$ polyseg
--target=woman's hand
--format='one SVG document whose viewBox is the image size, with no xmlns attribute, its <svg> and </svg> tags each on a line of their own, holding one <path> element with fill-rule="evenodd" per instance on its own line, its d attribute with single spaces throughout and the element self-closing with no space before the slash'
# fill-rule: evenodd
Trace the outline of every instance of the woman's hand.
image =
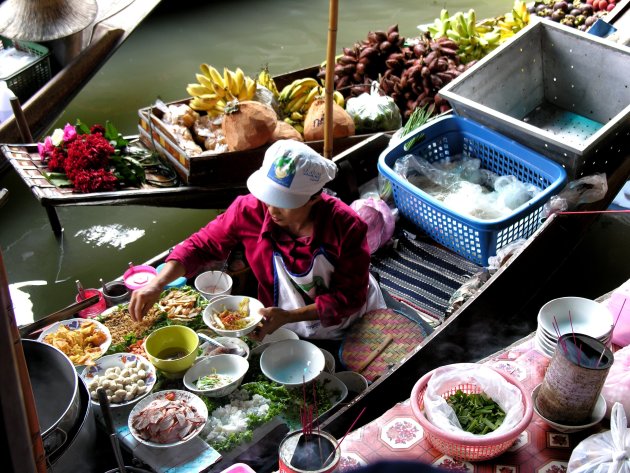
<svg viewBox="0 0 630 473">
<path fill-rule="evenodd" d="M 157 301 L 158 301 L 162 291 L 162 286 L 158 284 L 150 283 L 141 288 L 133 291 L 128 308 L 131 316 L 136 322 L 140 322 Z"/>
<path fill-rule="evenodd" d="M 290 312 L 286 310 L 275 307 L 271 307 L 260 309 L 260 312 L 263 316 L 262 320 L 258 325 L 256 329 L 249 334 L 249 338 L 260 341 L 268 334 L 272 333 L 283 325 L 291 321 L 290 318 Z"/>
</svg>

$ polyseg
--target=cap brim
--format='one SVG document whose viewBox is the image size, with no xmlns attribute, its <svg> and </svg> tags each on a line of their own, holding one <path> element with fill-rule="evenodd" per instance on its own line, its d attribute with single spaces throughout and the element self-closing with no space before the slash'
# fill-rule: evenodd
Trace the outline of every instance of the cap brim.
<svg viewBox="0 0 630 473">
<path fill-rule="evenodd" d="M 268 205 L 279 208 L 290 209 L 294 209 L 302 206 L 307 203 L 311 196 L 307 194 L 302 195 L 289 192 L 283 187 L 275 183 L 266 177 L 265 173 L 259 170 L 251 174 L 247 181 L 247 187 L 251 194 L 261 201 Z"/>
</svg>

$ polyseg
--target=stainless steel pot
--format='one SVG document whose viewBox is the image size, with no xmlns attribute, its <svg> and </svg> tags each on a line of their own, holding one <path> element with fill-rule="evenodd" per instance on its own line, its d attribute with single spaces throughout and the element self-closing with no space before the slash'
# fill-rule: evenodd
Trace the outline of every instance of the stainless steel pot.
<svg viewBox="0 0 630 473">
<path fill-rule="evenodd" d="M 93 409 L 88 390 L 83 380 L 79 379 L 80 414 L 77 423 L 68 433 L 68 441 L 53 454 L 47 457 L 49 473 L 71 473 L 95 471 L 102 471 L 99 463 L 101 459 L 98 453 L 97 437 L 98 433 Z"/>
<path fill-rule="evenodd" d="M 79 385 L 79 380 L 74 366 L 67 356 L 56 348 L 45 343 L 27 339 L 23 339 L 22 344 L 33 391 L 44 448 L 47 457 L 51 456 L 68 441 L 68 434 L 79 420 L 81 408 Z"/>
</svg>

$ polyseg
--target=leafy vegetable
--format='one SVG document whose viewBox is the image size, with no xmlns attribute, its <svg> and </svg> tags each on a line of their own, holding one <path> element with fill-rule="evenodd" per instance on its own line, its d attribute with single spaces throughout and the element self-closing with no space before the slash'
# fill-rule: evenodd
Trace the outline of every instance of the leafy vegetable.
<svg viewBox="0 0 630 473">
<path fill-rule="evenodd" d="M 200 389 L 204 390 L 209 389 L 213 389 L 221 387 L 226 385 L 232 382 L 232 378 L 228 376 L 215 373 L 200 377 L 196 382 L 196 386 Z"/>
<path fill-rule="evenodd" d="M 403 128 L 402 136 L 406 136 L 414 130 L 427 123 L 433 112 L 433 110 L 428 108 L 426 107 L 418 107 L 414 110 L 409 119 Z M 420 134 L 407 142 L 404 146 L 405 151 L 409 151 L 412 147 L 424 139 L 424 134 Z"/>
<path fill-rule="evenodd" d="M 453 408 L 462 427 L 465 431 L 480 435 L 484 435 L 497 429 L 501 424 L 505 417 L 505 413 L 496 402 L 484 393 L 474 393 L 468 394 L 458 389 L 455 394 L 451 395 L 446 402 Z"/>
</svg>

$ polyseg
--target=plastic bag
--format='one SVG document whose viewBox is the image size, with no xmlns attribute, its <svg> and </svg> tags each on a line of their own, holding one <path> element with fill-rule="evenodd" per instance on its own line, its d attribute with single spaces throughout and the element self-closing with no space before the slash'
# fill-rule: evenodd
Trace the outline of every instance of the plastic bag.
<svg viewBox="0 0 630 473">
<path fill-rule="evenodd" d="M 573 451 L 568 464 L 568 471 L 572 473 L 630 473 L 630 431 L 627 426 L 627 419 L 623 407 L 619 402 L 612 407 L 611 430 L 605 432 L 592 435 L 579 443 Z"/>
<path fill-rule="evenodd" d="M 353 120 L 356 128 L 356 132 L 373 132 L 393 130 L 400 128 L 402 124 L 402 119 L 399 108 L 391 97 L 380 95 L 378 91 L 378 82 L 373 81 L 371 87 L 370 93 L 364 93 L 356 97 L 348 99 L 346 106 L 346 110 Z"/>
<path fill-rule="evenodd" d="M 395 227 L 395 217 L 389 207 L 382 199 L 370 197 L 366 199 L 358 199 L 351 203 L 351 208 L 356 211 L 361 218 L 368 226 L 367 237 L 370 253 L 373 253 L 384 245 L 392 238 Z"/>
<path fill-rule="evenodd" d="M 552 196 L 543 208 L 543 214 L 547 217 L 554 213 L 570 210 L 574 210 L 578 205 L 595 202 L 604 198 L 608 189 L 605 172 L 586 176 L 568 183 L 559 194 Z"/>
<path fill-rule="evenodd" d="M 481 390 L 499 405 L 506 415 L 501 425 L 494 431 L 484 435 L 483 438 L 490 438 L 502 435 L 517 425 L 523 417 L 524 411 L 521 391 L 493 369 L 485 366 L 473 363 L 458 363 L 437 368 L 427 384 L 427 388 L 424 394 L 424 409 L 428 420 L 444 431 L 466 437 L 481 437 L 463 430 L 454 411 L 440 395 L 457 386 L 469 383 L 479 386 Z"/>
<path fill-rule="evenodd" d="M 606 401 L 607 407 L 606 417 L 610 417 L 612 408 L 616 403 L 620 403 L 624 409 L 626 416 L 630 417 L 630 345 L 614 352 L 614 361 L 609 371 L 601 392 Z"/>
<path fill-rule="evenodd" d="M 507 262 L 515 252 L 519 250 L 526 242 L 528 240 L 520 238 L 504 246 L 497 250 L 496 256 L 490 256 L 488 259 L 488 267 L 493 273 L 497 270 Z"/>
</svg>

